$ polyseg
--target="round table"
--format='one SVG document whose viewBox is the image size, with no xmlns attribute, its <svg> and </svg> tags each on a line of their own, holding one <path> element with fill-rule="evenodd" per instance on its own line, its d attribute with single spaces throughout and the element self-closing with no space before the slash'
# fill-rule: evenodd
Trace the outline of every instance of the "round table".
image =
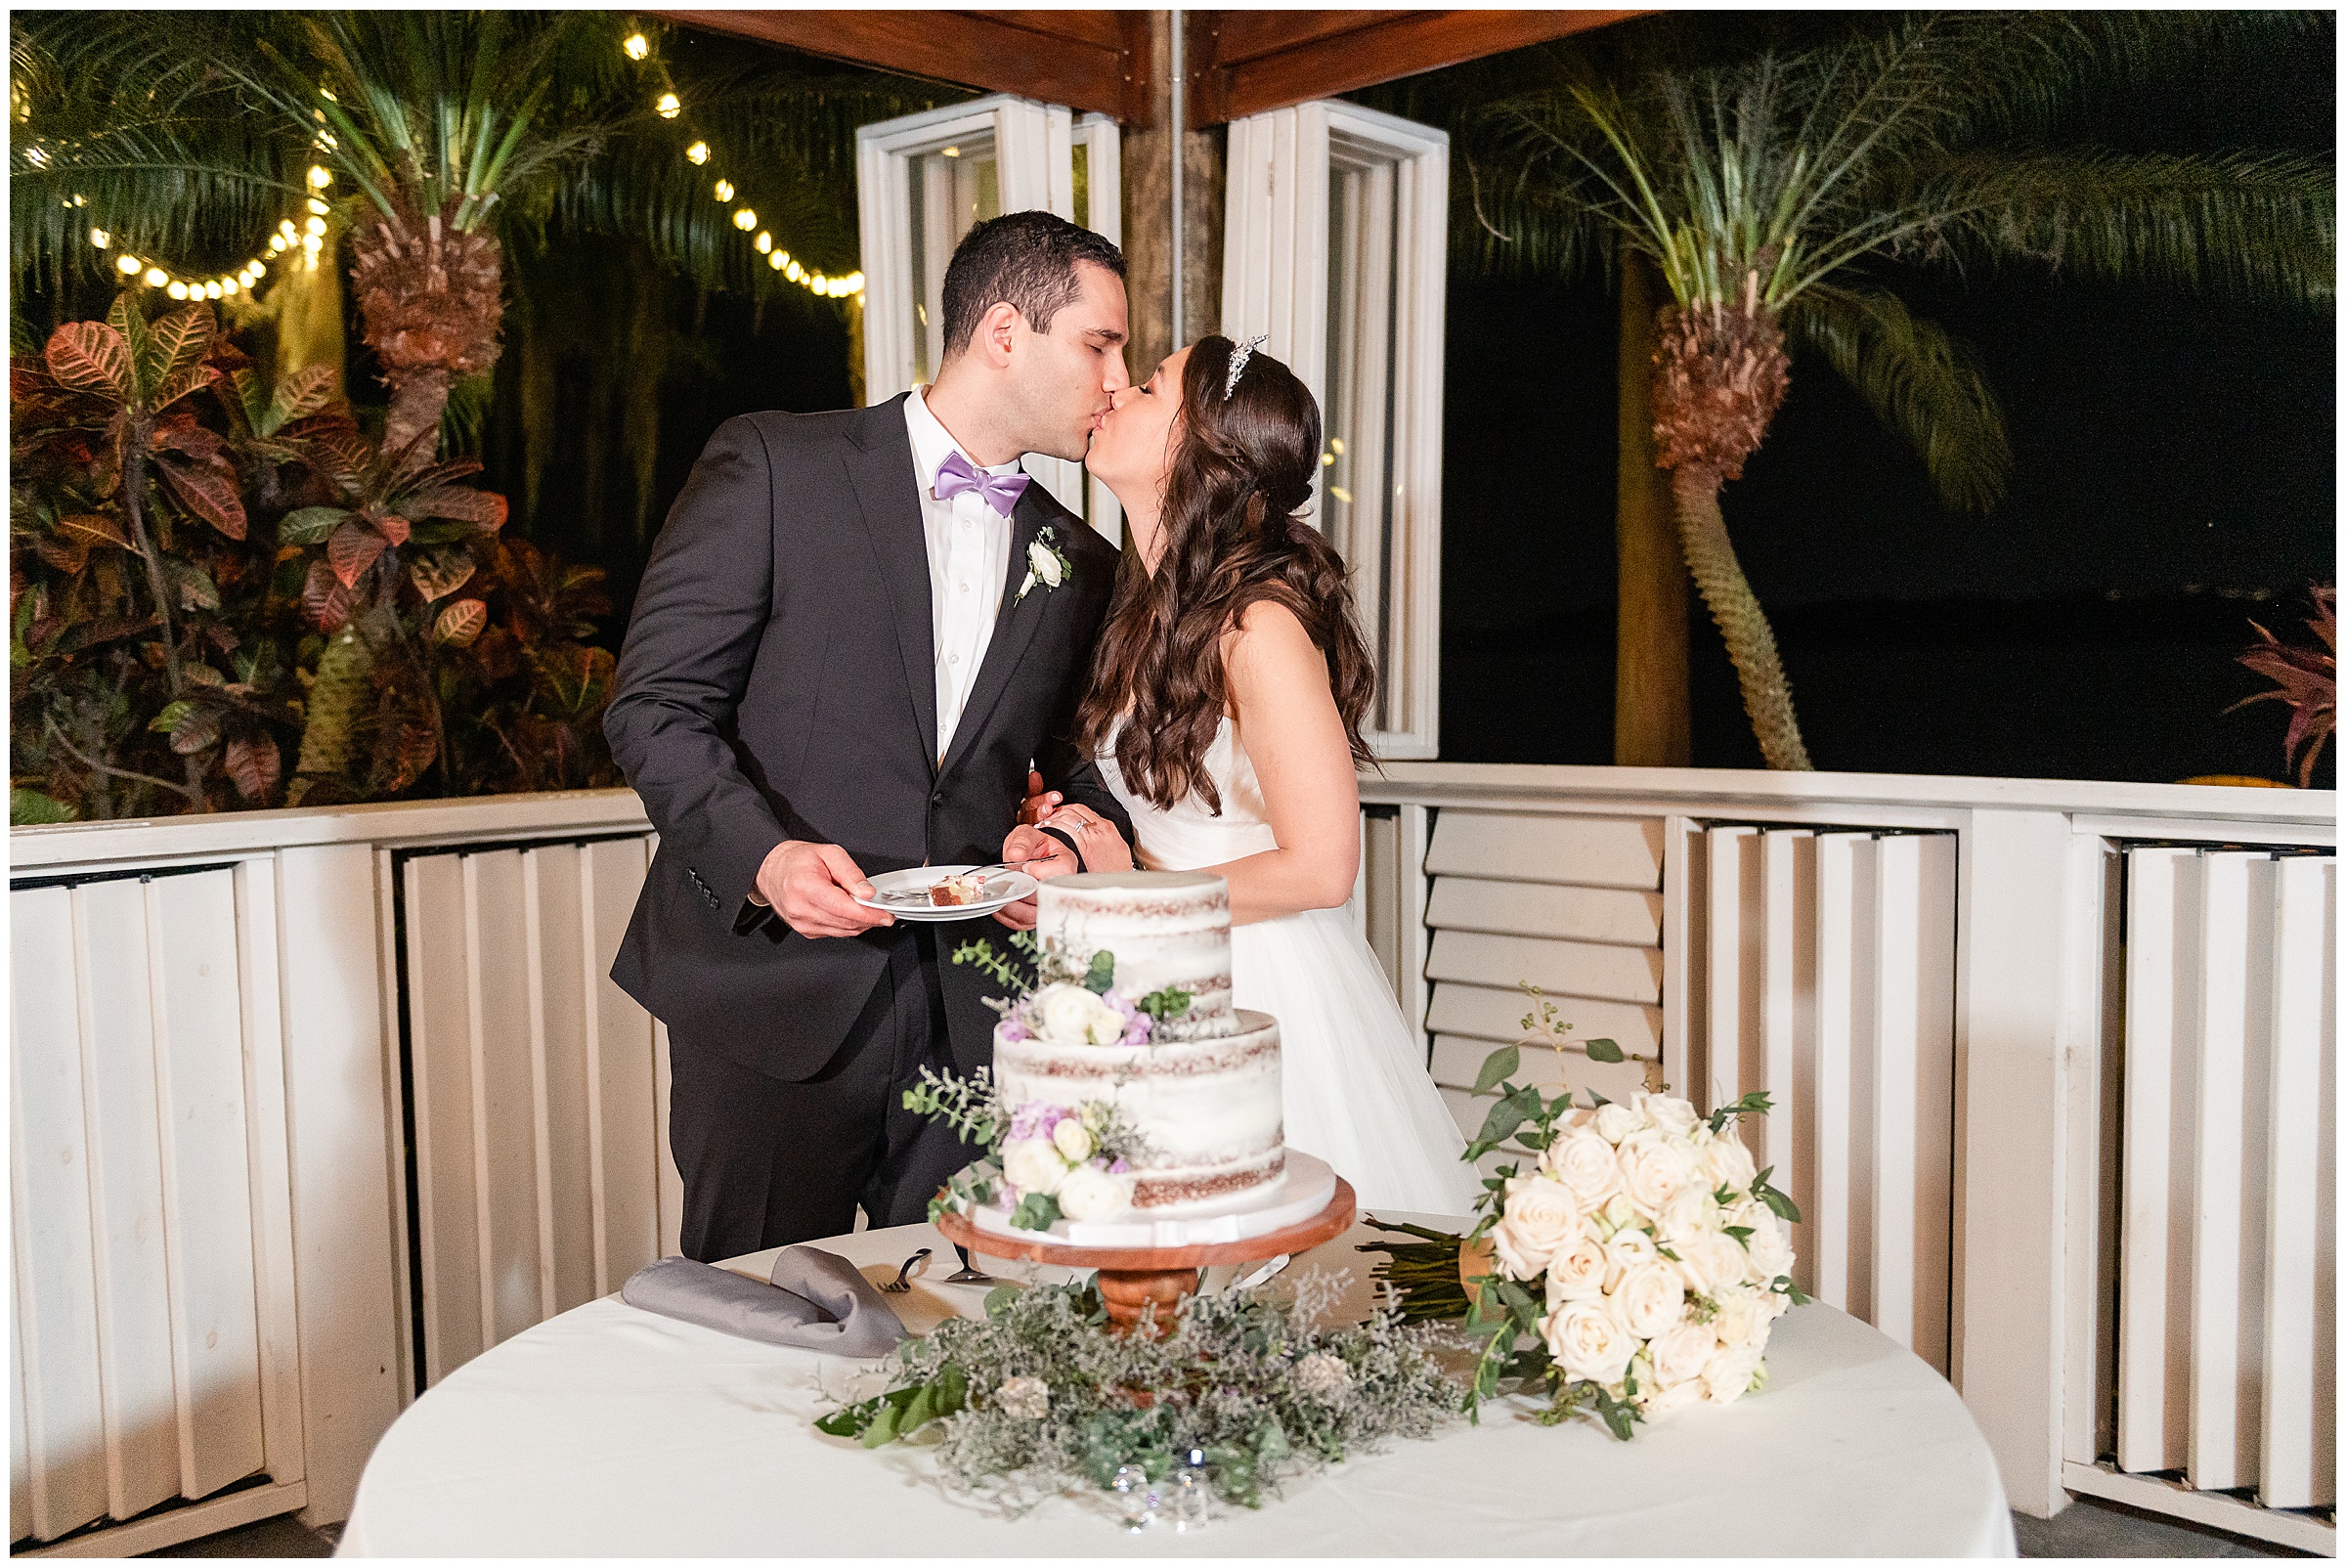
<svg viewBox="0 0 2346 1568">
<path fill-rule="evenodd" d="M 1624 1445 L 1586 1421 L 1545 1429 L 1528 1419 L 1529 1402 L 1505 1401 L 1432 1440 L 1402 1442 L 1292 1483 L 1259 1510 L 1219 1506 L 1203 1531 L 1123 1533 L 1108 1495 L 1055 1498 L 1016 1521 L 944 1491 L 917 1444 L 869 1451 L 812 1428 L 855 1364 L 744 1340 L 637 1310 L 608 1296 L 538 1325 L 461 1367 L 401 1415 L 369 1459 L 338 1552 L 344 1556 L 1354 1555 L 1769 1555 L 2015 1556 L 2012 1522 L 1987 1444 L 1952 1388 L 1919 1359 L 1866 1325 L 1821 1303 L 1795 1309 L 1776 1324 L 1762 1394 L 1656 1419 Z M 942 1284 L 954 1261 L 943 1236 L 923 1224 L 819 1241 L 881 1280 L 921 1245 L 935 1248 L 912 1293 L 890 1298 L 916 1333 L 954 1314 L 980 1315 L 985 1288 Z M 1287 1272 L 1350 1272 L 1339 1313 L 1366 1315 L 1373 1256 L 1353 1249 L 1377 1235 L 1364 1226 L 1294 1259 Z M 763 1280 L 772 1251 L 730 1265 Z M 1068 1279 L 1068 1271 L 1027 1266 L 1033 1280 Z"/>
</svg>

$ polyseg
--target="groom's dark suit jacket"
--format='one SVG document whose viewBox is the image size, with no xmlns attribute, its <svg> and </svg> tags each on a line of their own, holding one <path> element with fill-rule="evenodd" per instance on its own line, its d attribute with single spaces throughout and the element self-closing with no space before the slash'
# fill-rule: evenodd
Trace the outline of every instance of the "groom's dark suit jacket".
<svg viewBox="0 0 2346 1568">
<path fill-rule="evenodd" d="M 610 975 L 682 1039 L 783 1080 L 818 1074 L 843 1043 L 884 970 L 890 945 L 914 938 L 905 922 L 856 937 L 808 939 L 745 899 L 767 853 L 786 838 L 839 844 L 867 875 L 913 865 L 999 861 L 1033 762 L 1051 786 L 1129 831 L 1129 821 L 1090 764 L 1065 742 L 1118 566 L 1118 551 L 1033 482 L 1013 510 L 1014 549 L 993 634 L 942 763 L 938 765 L 930 565 L 901 397 L 865 410 L 804 415 L 766 412 L 733 418 L 717 429 L 668 517 L 639 587 L 604 726 L 615 757 L 659 832 L 659 847 Z M 964 1072 L 991 1059 L 988 982 L 978 970 L 940 965 L 954 1056 Z M 1012 599 L 1028 569 L 1028 547 L 1046 528 L 1073 569 L 1066 582 Z M 1002 951 L 1008 933 L 990 920 L 937 928 L 941 949 L 983 934 Z"/>
</svg>

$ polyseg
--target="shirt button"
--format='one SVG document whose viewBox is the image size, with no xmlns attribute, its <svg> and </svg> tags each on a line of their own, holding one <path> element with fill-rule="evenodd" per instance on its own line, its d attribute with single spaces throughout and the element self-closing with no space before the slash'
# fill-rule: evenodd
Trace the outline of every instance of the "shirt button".
<svg viewBox="0 0 2346 1568">
<path fill-rule="evenodd" d="M 957 665 L 959 661 L 959 657 L 957 653 L 948 655 L 948 663 L 952 665 Z"/>
<path fill-rule="evenodd" d="M 959 584 L 959 590 L 965 593 L 970 591 L 970 585 L 966 582 Z"/>
</svg>

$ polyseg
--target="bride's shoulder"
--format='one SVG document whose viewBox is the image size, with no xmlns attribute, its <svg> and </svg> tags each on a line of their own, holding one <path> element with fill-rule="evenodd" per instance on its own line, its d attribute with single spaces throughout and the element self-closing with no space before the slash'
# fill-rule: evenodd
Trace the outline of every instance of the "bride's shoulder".
<svg viewBox="0 0 2346 1568">
<path fill-rule="evenodd" d="M 1222 648 L 1225 665 L 1234 679 L 1243 684 L 1283 680 L 1311 669 L 1325 675 L 1325 661 L 1299 617 L 1289 606 L 1275 599 L 1261 598 L 1246 604 L 1235 617 L 1223 635 Z"/>
</svg>

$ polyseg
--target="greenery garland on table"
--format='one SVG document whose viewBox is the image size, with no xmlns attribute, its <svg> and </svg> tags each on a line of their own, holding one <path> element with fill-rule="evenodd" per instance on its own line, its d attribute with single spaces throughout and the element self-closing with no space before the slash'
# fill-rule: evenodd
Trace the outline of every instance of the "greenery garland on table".
<svg viewBox="0 0 2346 1568">
<path fill-rule="evenodd" d="M 1161 1481 L 1192 1449 L 1202 1450 L 1210 1492 L 1227 1502 L 1258 1508 L 1266 1489 L 1392 1439 L 1431 1436 L 1459 1413 L 1464 1389 L 1437 1361 L 1437 1351 L 1458 1345 L 1455 1333 L 1381 1311 L 1360 1326 L 1323 1331 L 1309 1326 L 1332 1299 L 1332 1284 L 1308 1279 L 1285 1303 L 1243 1292 L 1191 1297 L 1164 1338 L 1110 1333 L 1104 1302 L 1091 1284 L 1000 1287 L 988 1296 L 984 1320 L 955 1319 L 898 1348 L 888 1392 L 821 1418 L 819 1429 L 877 1448 L 919 1431 L 934 1431 L 940 1472 L 948 1487 L 991 1496 L 1017 1513 L 1061 1491 L 1112 1487 L 1118 1469 L 1129 1464 Z"/>
</svg>

